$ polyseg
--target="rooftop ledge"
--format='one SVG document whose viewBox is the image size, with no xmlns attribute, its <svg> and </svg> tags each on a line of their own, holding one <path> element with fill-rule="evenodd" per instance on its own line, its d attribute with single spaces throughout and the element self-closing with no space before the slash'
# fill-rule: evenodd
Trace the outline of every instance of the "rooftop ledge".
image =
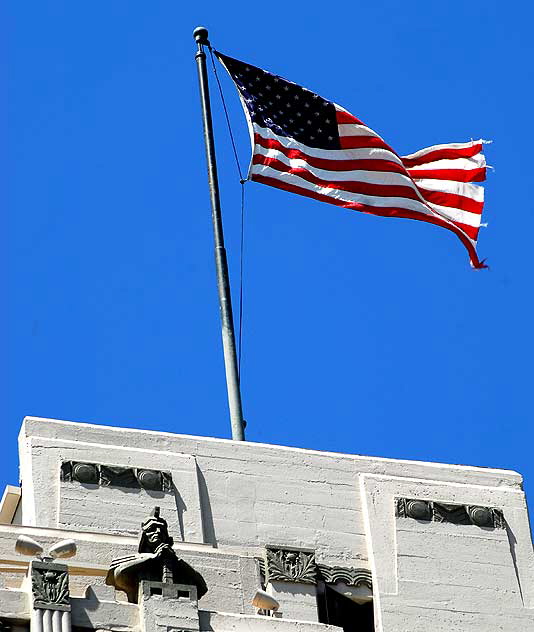
<svg viewBox="0 0 534 632">
<path fill-rule="evenodd" d="M 200 627 L 201 631 L 214 632 L 334 632 L 339 632 L 340 628 L 336 626 L 320 623 L 289 619 L 255 615 L 239 614 L 220 612 L 205 611 L 199 610 Z"/>
<path fill-rule="evenodd" d="M 197 454 L 204 454 L 207 448 L 210 454 L 218 448 L 223 450 L 232 445 L 232 458 L 239 460 L 247 460 L 251 451 L 268 456 L 278 453 L 284 453 L 287 459 L 290 455 L 333 461 L 339 466 L 341 462 L 345 462 L 348 469 L 352 469 L 357 473 L 363 473 L 429 479 L 432 471 L 438 480 L 489 486 L 522 488 L 523 479 L 520 473 L 512 470 L 485 467 L 366 456 L 252 442 L 139 429 L 27 416 L 23 421 L 19 438 L 37 437 L 75 442 L 100 443 L 125 447 L 135 450 L 148 450 Z M 393 473 L 404 466 L 407 468 L 401 473 Z M 138 447 L 140 441 L 142 435 L 142 448 Z"/>
</svg>

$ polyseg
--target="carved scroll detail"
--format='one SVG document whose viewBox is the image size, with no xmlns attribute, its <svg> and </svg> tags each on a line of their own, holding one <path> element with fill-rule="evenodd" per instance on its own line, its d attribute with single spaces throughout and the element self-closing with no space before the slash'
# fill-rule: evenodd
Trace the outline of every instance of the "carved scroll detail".
<svg viewBox="0 0 534 632">
<path fill-rule="evenodd" d="M 371 572 L 367 569 L 348 567 L 342 567 L 336 566 L 332 567 L 322 564 L 317 564 L 318 577 L 326 583 L 333 584 L 340 582 L 356 587 L 363 584 L 372 590 L 372 577 Z"/>
<path fill-rule="evenodd" d="M 65 482 L 78 482 L 84 484 L 89 484 L 112 487 L 119 487 L 133 489 L 143 489 L 153 491 L 171 492 L 173 488 L 172 477 L 170 473 L 157 470 L 79 462 L 67 461 L 62 463 L 60 472 L 61 480 Z"/>
<path fill-rule="evenodd" d="M 354 587 L 364 585 L 372 590 L 372 576 L 370 570 L 363 568 L 332 566 L 315 562 L 314 553 L 282 548 L 266 547 L 266 558 L 258 558 L 259 570 L 264 583 L 271 580 L 317 584 L 317 579 L 329 584 L 341 582 Z"/>
<path fill-rule="evenodd" d="M 423 521 L 455 524 L 462 525 L 475 525 L 481 527 L 501 529 L 505 527 L 505 520 L 502 510 L 496 508 L 443 503 L 417 499 L 397 498 L 395 508 L 396 516 L 402 518 L 410 518 Z"/>
</svg>

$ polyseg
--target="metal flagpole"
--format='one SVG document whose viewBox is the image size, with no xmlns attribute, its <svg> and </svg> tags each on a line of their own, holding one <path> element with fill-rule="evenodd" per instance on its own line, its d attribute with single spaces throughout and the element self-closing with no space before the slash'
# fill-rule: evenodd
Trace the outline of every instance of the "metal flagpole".
<svg viewBox="0 0 534 632">
<path fill-rule="evenodd" d="M 208 180 L 210 192 L 215 249 L 215 259 L 222 331 L 222 336 L 232 434 L 234 440 L 245 440 L 241 398 L 230 290 L 227 260 L 224 242 L 216 161 L 207 72 L 204 45 L 209 46 L 208 33 L 207 29 L 203 27 L 197 27 L 192 34 L 198 46 L 198 50 L 195 56 L 198 72 L 205 144 L 208 170 Z"/>
</svg>

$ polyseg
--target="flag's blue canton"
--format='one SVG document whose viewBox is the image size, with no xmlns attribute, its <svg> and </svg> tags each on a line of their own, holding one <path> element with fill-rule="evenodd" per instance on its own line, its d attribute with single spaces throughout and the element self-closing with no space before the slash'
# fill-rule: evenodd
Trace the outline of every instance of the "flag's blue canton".
<svg viewBox="0 0 534 632">
<path fill-rule="evenodd" d="M 228 57 L 217 52 L 218 56 L 229 71 L 240 92 L 250 114 L 251 120 L 260 126 L 269 128 L 277 135 L 292 138 L 307 146 L 324 149 L 340 149 L 340 144 L 334 104 L 324 99 L 311 91 L 261 69 Z"/>
</svg>

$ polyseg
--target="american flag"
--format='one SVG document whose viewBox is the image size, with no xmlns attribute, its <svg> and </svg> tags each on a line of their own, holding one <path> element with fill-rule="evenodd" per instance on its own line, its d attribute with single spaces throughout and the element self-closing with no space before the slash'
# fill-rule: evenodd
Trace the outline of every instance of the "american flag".
<svg viewBox="0 0 534 632">
<path fill-rule="evenodd" d="M 379 135 L 342 107 L 292 82 L 254 66 L 215 52 L 235 83 L 248 121 L 252 146 L 252 156 L 248 179 L 353 210 L 380 216 L 409 218 L 424 221 L 449 229 L 458 236 L 468 251 L 473 268 L 486 267 L 476 254 L 476 243 L 481 222 L 484 194 L 483 188 L 473 183 L 485 180 L 486 164 L 482 153 L 484 140 L 434 145 L 405 156 L 398 155 Z"/>
</svg>

